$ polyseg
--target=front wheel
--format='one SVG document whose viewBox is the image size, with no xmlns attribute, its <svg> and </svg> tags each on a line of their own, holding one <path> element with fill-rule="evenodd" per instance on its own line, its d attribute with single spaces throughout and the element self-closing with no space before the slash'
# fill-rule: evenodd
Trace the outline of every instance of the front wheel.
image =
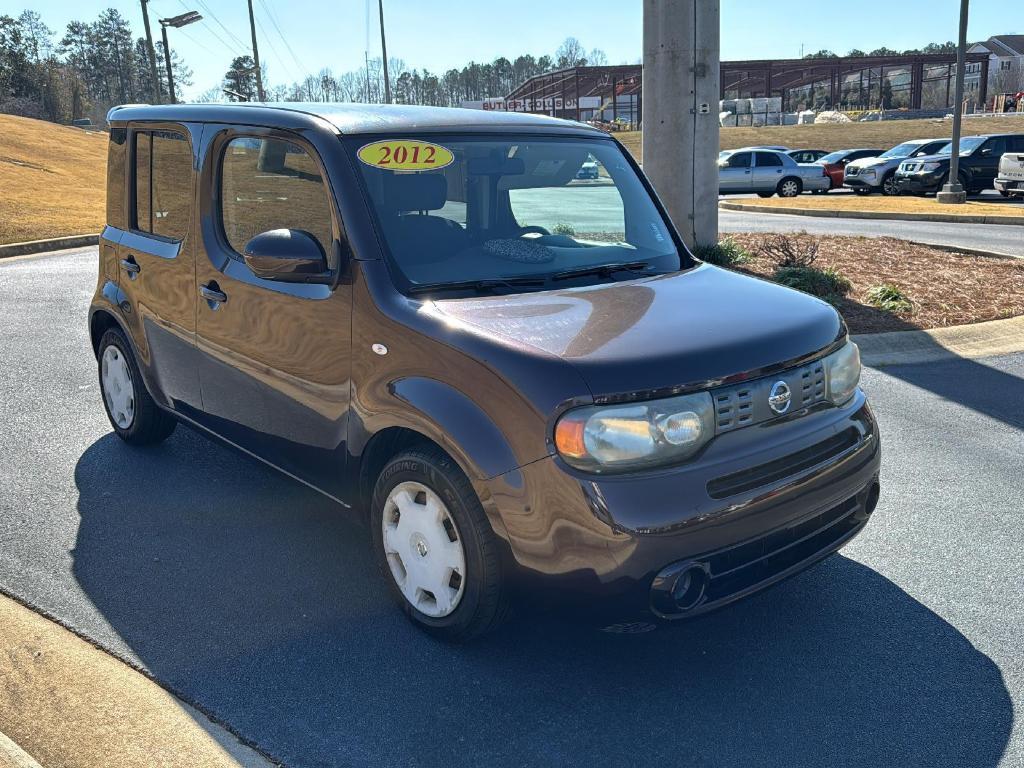
<svg viewBox="0 0 1024 768">
<path fill-rule="evenodd" d="M 771 198 L 774 194 L 775 193 L 769 192 L 758 192 L 757 195 L 761 198 Z"/>
<path fill-rule="evenodd" d="M 393 595 L 411 621 L 425 631 L 450 641 L 465 641 L 490 631 L 504 620 L 508 610 L 507 582 L 497 540 L 469 480 L 446 454 L 431 445 L 409 450 L 394 457 L 384 468 L 375 485 L 371 514 L 371 527 L 376 558 Z"/>
<path fill-rule="evenodd" d="M 777 192 L 780 197 L 787 198 L 797 197 L 802 192 L 802 184 L 800 180 L 795 178 L 786 178 L 779 182 Z"/>
<path fill-rule="evenodd" d="M 891 172 L 884 177 L 881 190 L 884 195 L 891 196 L 895 196 L 899 194 L 895 179 L 895 173 Z"/>
</svg>

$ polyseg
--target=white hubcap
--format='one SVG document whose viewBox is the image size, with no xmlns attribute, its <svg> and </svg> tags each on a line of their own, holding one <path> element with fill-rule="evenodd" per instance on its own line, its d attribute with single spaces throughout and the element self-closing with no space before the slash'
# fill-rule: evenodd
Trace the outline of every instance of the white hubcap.
<svg viewBox="0 0 1024 768">
<path fill-rule="evenodd" d="M 109 345 L 104 351 L 101 361 L 101 381 L 103 393 L 111 418 L 120 429 L 129 429 L 134 419 L 135 396 L 129 368 L 125 357 L 115 345 Z"/>
<path fill-rule="evenodd" d="M 406 599 L 420 612 L 435 618 L 447 616 L 455 610 L 463 594 L 465 581 L 465 558 L 460 536 L 450 513 L 438 495 L 419 482 L 402 482 L 393 489 L 386 500 L 382 520 L 384 550 L 394 579 Z"/>
</svg>

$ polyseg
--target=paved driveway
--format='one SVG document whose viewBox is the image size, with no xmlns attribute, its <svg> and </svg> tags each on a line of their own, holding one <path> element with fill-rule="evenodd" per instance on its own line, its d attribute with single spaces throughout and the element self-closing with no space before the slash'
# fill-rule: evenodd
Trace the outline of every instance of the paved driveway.
<svg viewBox="0 0 1024 768">
<path fill-rule="evenodd" d="M 0 263 L 0 425 L 0 587 L 128 660 L 290 766 L 597 766 L 601 765 L 772 766 L 1024 766 L 1024 731 L 1013 712 L 1024 704 L 1024 537 L 1021 524 L 1024 441 L 1024 356 L 867 371 L 864 382 L 880 416 L 885 452 L 882 501 L 868 530 L 840 555 L 760 596 L 684 627 L 637 636 L 607 635 L 545 617 L 530 617 L 471 647 L 448 648 L 414 631 L 391 606 L 367 555 L 366 534 L 329 501 L 270 470 L 181 427 L 162 447 L 132 450 L 113 437 L 103 415 L 85 330 L 85 312 L 95 277 L 95 253 L 87 252 Z"/>
</svg>

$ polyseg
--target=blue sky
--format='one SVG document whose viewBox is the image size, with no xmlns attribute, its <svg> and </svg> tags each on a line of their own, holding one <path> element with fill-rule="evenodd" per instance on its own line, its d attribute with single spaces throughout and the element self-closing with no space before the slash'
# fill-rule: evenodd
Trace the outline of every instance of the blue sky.
<svg viewBox="0 0 1024 768">
<path fill-rule="evenodd" d="M 389 55 L 404 59 L 408 65 L 439 71 L 473 61 L 489 61 L 498 56 L 551 53 L 567 35 L 577 37 L 586 48 L 603 48 L 610 63 L 636 62 L 641 55 L 642 0 L 385 0 Z M 828 47 L 842 54 L 854 47 L 866 50 L 883 46 L 902 50 L 956 37 L 959 0 L 722 0 L 722 59 L 798 57 L 803 44 L 806 53 Z M 272 82 L 289 82 L 327 66 L 337 73 L 360 67 L 366 45 L 366 0 L 255 0 L 261 54 Z M 182 54 L 195 73 L 195 85 L 184 93 L 190 97 L 218 84 L 232 57 L 247 50 L 249 35 L 245 0 L 149 0 L 155 35 L 159 31 L 154 19 L 194 9 L 205 15 L 204 21 L 181 30 L 170 30 L 171 46 Z M 39 11 L 48 25 L 60 32 L 71 19 L 92 20 L 106 7 L 115 7 L 143 34 L 139 0 L 0 0 L 0 14 L 16 15 L 29 6 Z M 1024 33 L 1024 0 L 972 0 L 969 38 L 983 39 L 995 34 Z M 370 35 L 370 55 L 379 55 L 379 37 L 374 25 Z M 290 52 L 275 29 L 274 20 L 292 48 Z M 371 0 L 371 22 L 376 25 L 376 0 Z"/>
</svg>

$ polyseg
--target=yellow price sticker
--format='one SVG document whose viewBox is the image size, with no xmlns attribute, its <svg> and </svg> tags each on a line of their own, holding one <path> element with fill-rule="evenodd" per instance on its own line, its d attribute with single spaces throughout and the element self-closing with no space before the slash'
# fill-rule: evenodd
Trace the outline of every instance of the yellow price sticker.
<svg viewBox="0 0 1024 768">
<path fill-rule="evenodd" d="M 454 153 L 442 146 L 418 140 L 384 140 L 365 145 L 358 150 L 357 156 L 365 164 L 386 170 L 407 171 L 420 171 L 444 168 L 454 161 Z"/>
</svg>

